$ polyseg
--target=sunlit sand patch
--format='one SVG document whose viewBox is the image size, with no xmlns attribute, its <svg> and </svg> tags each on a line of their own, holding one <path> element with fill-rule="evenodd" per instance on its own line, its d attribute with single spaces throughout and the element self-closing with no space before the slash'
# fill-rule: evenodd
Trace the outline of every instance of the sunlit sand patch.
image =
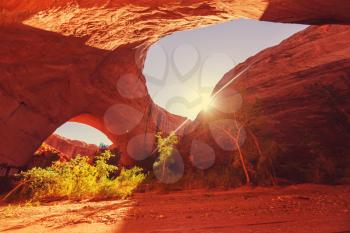
<svg viewBox="0 0 350 233">
<path fill-rule="evenodd" d="M 126 200 L 115 200 L 113 201 L 103 201 L 95 202 L 83 201 L 79 203 L 73 203 L 68 201 L 62 202 L 50 203 L 49 206 L 44 204 L 40 206 L 33 206 L 29 205 L 19 206 L 0 207 L 0 232 L 17 232 L 21 233 L 38 232 L 93 232 L 99 233 L 106 232 L 113 232 L 121 226 L 124 220 L 135 203 L 134 201 Z"/>
</svg>

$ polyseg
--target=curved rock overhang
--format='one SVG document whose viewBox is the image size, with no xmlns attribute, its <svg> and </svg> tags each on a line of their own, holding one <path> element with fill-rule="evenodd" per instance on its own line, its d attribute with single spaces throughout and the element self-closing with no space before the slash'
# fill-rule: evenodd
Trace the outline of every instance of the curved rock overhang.
<svg viewBox="0 0 350 233">
<path fill-rule="evenodd" d="M 86 114 L 91 117 L 78 117 L 76 121 L 87 122 L 96 127 L 104 122 L 106 112 L 112 106 L 119 104 L 130 106 L 137 111 L 144 114 L 137 126 L 123 135 L 112 135 L 105 128 L 99 127 L 113 139 L 126 142 L 135 135 L 146 132 L 153 133 L 158 130 L 167 131 L 175 129 L 184 119 L 170 114 L 155 105 L 148 94 L 125 97 L 116 87 L 120 78 L 127 74 L 131 77 L 125 87 L 136 85 L 146 90 L 145 79 L 142 74 L 142 70 L 147 48 L 160 38 L 173 32 L 201 27 L 242 17 L 277 22 L 314 24 L 337 23 L 348 24 L 350 21 L 350 6 L 346 0 L 325 1 L 279 0 L 249 0 L 165 1 L 91 1 L 87 0 L 77 1 L 39 1 L 33 0 L 27 1 L 10 0 L 1 2 L 0 25 L 0 55 L 1 59 L 0 68 L 0 163 L 21 166 L 27 162 L 40 144 L 58 127 L 72 118 Z"/>
</svg>

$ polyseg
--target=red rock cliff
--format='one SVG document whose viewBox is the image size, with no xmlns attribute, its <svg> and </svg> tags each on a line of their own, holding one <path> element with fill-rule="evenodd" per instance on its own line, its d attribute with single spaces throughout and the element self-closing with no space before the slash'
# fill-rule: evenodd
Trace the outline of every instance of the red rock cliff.
<svg viewBox="0 0 350 233">
<path fill-rule="evenodd" d="M 39 145 L 61 125 L 70 120 L 87 123 L 103 131 L 114 143 L 118 143 L 123 153 L 122 163 L 126 164 L 134 162 L 127 155 L 127 147 L 131 139 L 146 133 L 153 134 L 158 130 L 167 131 L 175 129 L 184 119 L 170 114 L 156 106 L 148 95 L 145 85 L 145 80 L 141 72 L 147 48 L 161 37 L 176 31 L 189 29 L 226 21 L 242 17 L 281 22 L 293 22 L 319 24 L 328 23 L 349 23 L 350 6 L 347 0 L 324 1 L 318 0 L 307 1 L 297 0 L 228 0 L 216 1 L 212 0 L 202 1 L 197 0 L 185 1 L 150 1 L 142 0 L 138 1 L 118 0 L 106 1 L 72 0 L 27 1 L 9 0 L 0 2 L 0 105 L 0 162 L 20 166 L 26 164 Z"/>
<path fill-rule="evenodd" d="M 45 140 L 45 143 L 52 147 L 58 151 L 63 154 L 68 158 L 71 158 L 79 154 L 85 156 L 91 156 L 95 155 L 98 151 L 99 147 L 93 144 L 88 144 L 84 142 L 81 141 L 68 139 L 58 135 L 54 134 L 49 137 L 49 138 Z"/>
<path fill-rule="evenodd" d="M 235 123 L 231 120 L 237 119 L 238 123 L 243 126 L 244 131 L 241 135 L 242 144 L 252 175 L 259 169 L 259 163 L 268 157 L 272 160 L 276 176 L 295 181 L 322 182 L 336 182 L 349 175 L 350 165 L 350 50 L 350 26 L 312 26 L 284 41 L 277 46 L 267 49 L 252 57 L 226 74 L 216 87 L 214 93 L 223 90 L 217 96 L 210 111 L 202 112 L 191 126 L 193 131 L 186 138 L 183 143 L 184 151 L 189 156 L 193 139 L 202 140 L 215 150 L 217 166 L 230 163 L 233 153 L 238 154 L 237 150 L 231 150 L 230 144 L 231 138 L 224 133 L 225 130 L 236 131 L 229 128 Z M 259 142 L 261 148 L 255 148 L 254 139 Z M 241 74 L 233 83 L 229 82 L 239 74 Z"/>
</svg>

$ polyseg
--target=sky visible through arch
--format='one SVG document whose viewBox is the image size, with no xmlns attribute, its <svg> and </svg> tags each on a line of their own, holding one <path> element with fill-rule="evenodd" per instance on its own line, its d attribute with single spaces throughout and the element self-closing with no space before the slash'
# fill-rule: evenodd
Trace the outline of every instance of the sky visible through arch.
<svg viewBox="0 0 350 233">
<path fill-rule="evenodd" d="M 196 117 L 200 110 L 204 108 L 215 85 L 223 76 L 227 72 L 240 63 L 264 49 L 278 44 L 283 40 L 300 31 L 306 28 L 306 25 L 273 23 L 260 21 L 240 19 L 204 28 L 178 32 L 163 38 L 151 47 L 147 55 L 143 72 L 146 78 L 146 82 L 148 90 L 155 103 L 166 109 L 170 112 L 179 115 L 192 119 Z M 79 140 L 98 145 L 101 143 L 107 144 L 111 144 L 107 137 L 101 132 L 91 127 L 77 123 L 69 122 L 57 129 L 55 133 L 67 138 Z"/>
</svg>

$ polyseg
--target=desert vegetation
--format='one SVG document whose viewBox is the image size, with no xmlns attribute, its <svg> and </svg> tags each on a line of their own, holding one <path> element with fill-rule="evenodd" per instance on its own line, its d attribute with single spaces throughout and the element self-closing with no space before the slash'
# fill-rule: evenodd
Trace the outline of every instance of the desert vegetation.
<svg viewBox="0 0 350 233">
<path fill-rule="evenodd" d="M 170 133 L 170 135 L 166 137 L 163 137 L 161 132 L 156 133 L 157 145 L 157 150 L 159 154 L 159 157 L 157 161 L 155 161 L 154 165 L 154 169 L 159 169 L 161 170 L 163 174 L 167 171 L 171 173 L 170 166 L 174 161 L 172 159 L 172 155 L 174 148 L 174 147 L 178 142 L 178 138 L 174 132 Z"/>
<path fill-rule="evenodd" d="M 179 140 L 175 132 L 171 132 L 168 136 L 164 136 L 160 131 L 156 135 L 157 143 L 156 147 L 159 156 L 153 164 L 153 170 L 156 177 L 163 183 L 168 184 L 172 184 L 177 182 L 182 176 L 182 170 L 177 162 L 177 158 L 176 154 L 175 147 L 178 144 Z"/>
<path fill-rule="evenodd" d="M 192 186 L 198 187 L 219 188 L 231 188 L 246 185 L 252 186 L 261 185 L 275 185 L 277 182 L 276 178 L 274 160 L 280 152 L 279 145 L 271 138 L 267 135 L 262 136 L 258 134 L 260 125 L 268 124 L 273 125 L 267 114 L 264 112 L 263 103 L 257 98 L 252 104 L 245 106 L 238 112 L 233 114 L 230 122 L 230 127 L 227 127 L 228 124 L 213 124 L 212 127 L 219 132 L 221 137 L 230 140 L 235 149 L 231 151 L 226 151 L 220 150 L 220 153 L 224 154 L 218 162 L 208 169 L 203 171 L 191 171 L 186 174 L 187 183 Z"/>
<path fill-rule="evenodd" d="M 58 161 L 54 162 L 51 166 L 45 168 L 35 167 L 19 174 L 20 182 L 15 189 L 10 192 L 5 198 L 9 197 L 12 195 L 21 199 L 25 198 L 37 201 L 42 201 L 56 199 L 75 199 L 98 198 L 125 198 L 131 195 L 136 188 L 144 181 L 146 176 L 138 166 L 130 169 L 118 168 L 117 166 L 107 163 L 114 155 L 108 150 L 106 150 L 97 156 L 93 163 L 87 156 L 76 155 L 76 157 L 66 162 Z"/>
</svg>

